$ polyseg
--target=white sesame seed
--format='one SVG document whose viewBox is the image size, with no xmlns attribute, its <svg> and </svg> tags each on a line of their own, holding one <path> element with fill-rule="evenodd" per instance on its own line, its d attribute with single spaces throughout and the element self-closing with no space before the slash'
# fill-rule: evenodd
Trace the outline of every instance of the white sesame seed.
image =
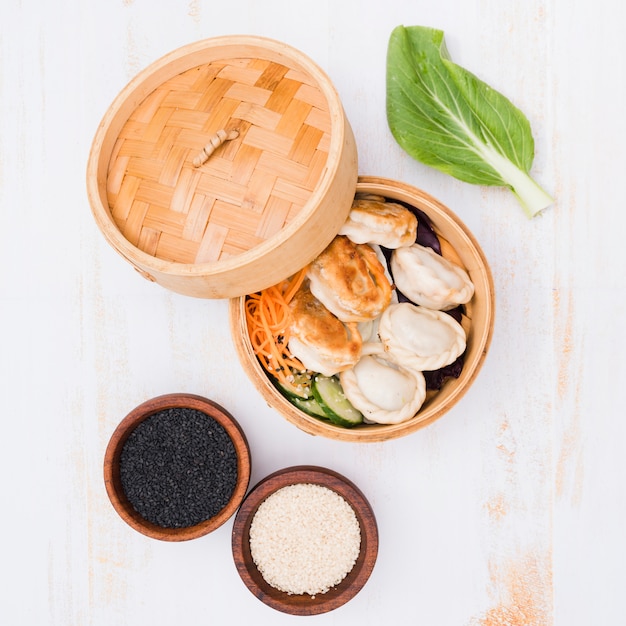
<svg viewBox="0 0 626 626">
<path fill-rule="evenodd" d="M 281 488 L 268 497 L 259 507 L 253 519 L 250 529 L 250 546 L 254 563 L 268 584 L 289 594 L 323 594 L 341 582 L 353 568 L 359 554 L 361 540 L 360 527 L 354 511 L 344 498 L 332 490 L 320 485 L 301 483 Z"/>
</svg>

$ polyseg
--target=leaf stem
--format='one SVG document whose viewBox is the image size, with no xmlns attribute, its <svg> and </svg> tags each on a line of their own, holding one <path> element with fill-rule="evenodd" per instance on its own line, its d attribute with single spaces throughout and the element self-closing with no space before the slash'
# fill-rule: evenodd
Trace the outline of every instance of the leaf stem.
<svg viewBox="0 0 626 626">
<path fill-rule="evenodd" d="M 553 204 L 554 200 L 534 179 L 524 172 L 520 171 L 520 177 L 515 187 L 511 188 L 528 217 L 531 218 L 535 216 L 543 210 Z"/>
<path fill-rule="evenodd" d="M 521 169 L 490 146 L 483 146 L 480 150 L 485 159 L 501 177 L 517 198 L 527 216 L 532 218 L 552 204 L 554 200 L 529 174 Z"/>
</svg>

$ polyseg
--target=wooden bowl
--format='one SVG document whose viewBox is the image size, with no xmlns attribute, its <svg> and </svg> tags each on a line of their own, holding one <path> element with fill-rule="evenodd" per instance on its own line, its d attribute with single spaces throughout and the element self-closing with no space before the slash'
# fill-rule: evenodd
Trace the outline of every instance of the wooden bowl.
<svg viewBox="0 0 626 626">
<path fill-rule="evenodd" d="M 210 400 L 197 395 L 177 393 L 164 395 L 148 400 L 135 408 L 122 420 L 113 433 L 106 449 L 104 460 L 104 480 L 107 493 L 112 505 L 123 520 L 137 531 L 151 538 L 167 541 L 184 541 L 200 537 L 213 531 L 226 522 L 236 512 L 244 497 L 249 485 L 251 464 L 249 447 L 245 436 L 235 419 L 221 407 Z M 180 408 L 194 409 L 203 413 L 222 426 L 234 445 L 237 461 L 237 477 L 233 492 L 227 503 L 217 514 L 197 524 L 180 528 L 164 527 L 147 520 L 133 507 L 123 487 L 120 469 L 120 461 L 124 447 L 129 437 L 140 424 L 152 416 L 167 410 Z"/>
<path fill-rule="evenodd" d="M 259 599 L 267 605 L 279 611 L 294 615 L 313 615 L 329 612 L 345 604 L 361 590 L 369 578 L 376 561 L 378 550 L 378 531 L 374 513 L 366 498 L 356 485 L 342 475 L 325 468 L 305 465 L 286 468 L 270 475 L 258 483 L 245 498 L 235 518 L 232 534 L 232 548 L 234 561 L 238 572 L 247 588 Z M 289 594 L 273 587 L 267 583 L 253 561 L 250 545 L 250 528 L 255 515 L 262 502 L 281 488 L 298 484 L 312 484 L 324 486 L 338 493 L 354 510 L 360 527 L 361 537 L 360 553 L 353 568 L 339 584 L 325 593 L 313 596 L 306 594 Z"/>
<path fill-rule="evenodd" d="M 245 297 L 232 299 L 230 303 L 230 321 L 232 337 L 241 363 L 245 371 L 266 402 L 289 421 L 305 432 L 338 440 L 357 442 L 380 442 L 405 436 L 418 430 L 438 419 L 459 402 L 474 381 L 485 359 L 493 333 L 495 309 L 494 283 L 487 261 L 477 241 L 467 228 L 453 212 L 426 192 L 400 182 L 377 177 L 360 177 L 355 191 L 383 196 L 389 199 L 406 203 L 419 209 L 428 215 L 436 232 L 450 243 L 461 263 L 468 272 L 475 288 L 474 296 L 466 306 L 466 316 L 471 322 L 467 334 L 467 343 L 464 366 L 459 378 L 449 378 L 440 390 L 429 395 L 420 409 L 413 418 L 401 423 L 392 425 L 365 424 L 350 428 L 344 428 L 315 418 L 299 410 L 280 394 L 254 355 L 247 328 L 245 316 Z"/>
<path fill-rule="evenodd" d="M 332 239 L 349 212 L 357 174 L 356 142 L 336 91 L 326 74 L 310 59 L 296 49 L 271 39 L 240 35 L 203 40 L 175 50 L 144 69 L 120 93 L 105 114 L 93 140 L 87 167 L 87 191 L 94 219 L 110 245 L 144 277 L 180 294 L 207 298 L 228 298 L 253 292 L 285 279 L 321 252 Z"/>
</svg>

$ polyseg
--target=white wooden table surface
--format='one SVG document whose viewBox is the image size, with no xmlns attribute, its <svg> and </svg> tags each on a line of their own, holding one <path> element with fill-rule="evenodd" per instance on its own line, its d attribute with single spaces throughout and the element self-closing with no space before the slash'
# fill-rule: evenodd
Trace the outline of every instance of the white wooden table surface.
<svg viewBox="0 0 626 626">
<path fill-rule="evenodd" d="M 624 244 L 626 49 L 618 0 L 321 1 L 194 0 L 3 0 L 0 10 L 0 375 L 4 405 L 0 441 L 1 537 L 0 625 L 77 626 L 223 624 L 235 616 L 240 623 L 276 625 L 305 620 L 276 612 L 256 600 L 239 579 L 229 550 L 232 520 L 205 538 L 179 545 L 147 539 L 126 526 L 110 506 L 102 482 L 103 451 L 114 428 L 129 410 L 151 396 L 183 390 L 211 397 L 235 415 L 246 431 L 253 453 L 252 484 L 274 470 L 296 463 L 323 464 L 358 482 L 376 510 L 380 534 L 380 554 L 370 581 L 354 600 L 334 612 L 309 619 L 317 624 L 427 626 L 617 626 L 626 624 L 622 596 L 626 582 L 626 498 L 624 486 L 626 426 L 621 391 L 625 377 L 626 254 Z M 332 78 L 357 136 L 361 173 L 387 176 L 423 188 L 453 209 L 477 236 L 489 260 L 496 283 L 497 317 L 491 352 L 473 388 L 451 412 L 431 426 L 399 441 L 368 445 L 335 442 L 302 433 L 264 404 L 238 364 L 228 331 L 227 302 L 180 297 L 144 280 L 106 244 L 90 214 L 85 185 L 86 160 L 96 127 L 114 97 L 137 72 L 167 52 L 198 39 L 243 32 L 282 40 L 309 54 Z M 529 116 L 537 145 L 533 174 L 557 198 L 554 206 L 530 222 L 507 191 L 466 185 L 414 162 L 393 142 L 385 120 L 385 57 L 389 33 L 398 24 L 443 28 L 452 58 L 507 95 Z"/>
</svg>

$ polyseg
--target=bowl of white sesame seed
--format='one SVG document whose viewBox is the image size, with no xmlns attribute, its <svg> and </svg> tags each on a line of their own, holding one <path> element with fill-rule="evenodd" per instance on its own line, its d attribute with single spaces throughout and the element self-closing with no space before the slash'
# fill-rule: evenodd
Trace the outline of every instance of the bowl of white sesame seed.
<svg viewBox="0 0 626 626">
<path fill-rule="evenodd" d="M 378 530 L 372 507 L 360 489 L 347 478 L 331 470 L 315 466 L 294 466 L 275 472 L 258 483 L 245 498 L 235 518 L 232 534 L 232 547 L 235 564 L 245 586 L 262 602 L 280 612 L 295 615 L 311 615 L 329 612 L 343 605 L 359 593 L 369 579 L 376 561 L 378 549 Z"/>
</svg>

